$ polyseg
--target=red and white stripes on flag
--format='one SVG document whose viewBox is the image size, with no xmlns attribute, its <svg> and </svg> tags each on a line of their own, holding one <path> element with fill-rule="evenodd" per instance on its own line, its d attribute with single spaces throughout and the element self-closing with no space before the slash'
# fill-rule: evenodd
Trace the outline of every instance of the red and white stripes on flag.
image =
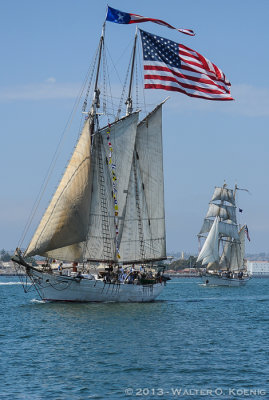
<svg viewBox="0 0 269 400">
<path fill-rule="evenodd" d="M 245 229 L 245 233 L 248 240 L 249 242 L 250 240 L 250 238 L 248 228 L 246 224 Z"/>
<path fill-rule="evenodd" d="M 222 71 L 215 65 L 196 51 L 167 39 L 140 30 L 143 50 L 144 68 L 144 80 L 146 89 L 161 89 L 181 92 L 191 97 L 195 97 L 210 100 L 233 100 L 230 93 L 230 83 L 227 79 Z"/>
<path fill-rule="evenodd" d="M 194 31 L 189 29 L 183 28 L 176 28 L 168 23 L 162 20 L 158 19 L 150 18 L 141 16 L 136 14 L 131 14 L 130 12 L 130 19 L 129 24 L 133 23 L 150 22 L 157 23 L 157 24 L 165 26 L 171 29 L 177 30 L 177 31 L 188 35 L 193 36 L 195 35 Z"/>
</svg>

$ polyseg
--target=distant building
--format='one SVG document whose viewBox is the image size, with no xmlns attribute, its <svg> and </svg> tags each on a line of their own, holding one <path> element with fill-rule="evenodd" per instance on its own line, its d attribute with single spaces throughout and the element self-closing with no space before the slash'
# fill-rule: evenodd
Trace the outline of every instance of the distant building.
<svg viewBox="0 0 269 400">
<path fill-rule="evenodd" d="M 249 274 L 250 275 L 254 277 L 269 277 L 269 261 L 255 261 L 247 260 L 247 270 Z"/>
<path fill-rule="evenodd" d="M 167 261 L 166 262 L 167 264 L 171 264 L 172 260 L 173 262 L 174 256 L 167 256 Z"/>
</svg>

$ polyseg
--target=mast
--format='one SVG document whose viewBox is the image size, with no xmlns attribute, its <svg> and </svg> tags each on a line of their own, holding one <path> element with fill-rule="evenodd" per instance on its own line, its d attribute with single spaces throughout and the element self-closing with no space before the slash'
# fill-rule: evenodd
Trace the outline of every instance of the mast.
<svg viewBox="0 0 269 400">
<path fill-rule="evenodd" d="M 99 44 L 99 51 L 97 68 L 96 75 L 94 92 L 93 97 L 92 105 L 91 109 L 90 114 L 92 117 L 92 124 L 91 128 L 92 134 L 94 130 L 94 126 L 96 126 L 98 121 L 98 116 L 97 109 L 100 108 L 100 90 L 98 87 L 98 83 L 99 75 L 101 60 L 102 51 L 104 44 L 104 43 L 105 21 L 102 28 L 102 32 Z"/>
<path fill-rule="evenodd" d="M 128 96 L 125 104 L 127 105 L 126 110 L 126 115 L 128 115 L 132 113 L 133 112 L 132 103 L 132 98 L 131 94 L 132 90 L 133 74 L 134 70 L 134 66 L 136 51 L 137 33 L 137 26 L 136 29 L 134 41 L 132 56 L 132 62 L 130 80 L 129 85 Z"/>
</svg>

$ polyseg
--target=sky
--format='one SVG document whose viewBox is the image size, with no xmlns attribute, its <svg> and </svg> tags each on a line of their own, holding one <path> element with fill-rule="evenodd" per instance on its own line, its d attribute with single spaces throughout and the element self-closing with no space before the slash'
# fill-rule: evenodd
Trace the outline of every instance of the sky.
<svg viewBox="0 0 269 400">
<path fill-rule="evenodd" d="M 159 90 L 145 90 L 147 103 L 155 104 L 170 95 L 163 109 L 163 130 L 167 251 L 197 253 L 198 249 L 197 235 L 199 231 L 215 186 L 221 186 L 225 180 L 229 187 L 237 185 L 250 191 L 238 191 L 238 206 L 243 209 L 239 223 L 247 223 L 251 240 L 246 246 L 246 253 L 269 252 L 268 244 L 269 232 L 269 187 L 268 182 L 269 160 L 269 79 L 268 26 L 269 0 L 227 0 L 223 3 L 212 0 L 168 0 L 164 2 L 153 0 L 143 1 L 111 0 L 110 6 L 123 11 L 161 19 L 176 27 L 193 29 L 197 35 L 191 37 L 152 23 L 139 24 L 142 29 L 184 44 L 200 53 L 222 69 L 232 85 L 231 92 L 236 101 L 218 102 L 190 98 L 182 94 Z M 105 16 L 107 3 L 102 0 L 95 1 L 85 0 L 12 0 L 0 3 L 0 30 L 1 52 L 0 75 L 0 132 L 1 136 L 0 159 L 1 188 L 0 203 L 0 248 L 13 249 L 18 245 L 45 176 L 70 115 L 85 76 L 95 54 Z M 107 22 L 106 27 L 106 45 L 109 53 L 108 64 L 114 72 L 111 76 L 111 86 L 117 93 L 124 82 L 124 72 L 127 68 L 135 29 L 135 25 L 120 25 Z M 75 124 L 65 141 L 51 190 L 55 189 L 60 174 L 72 151 L 79 130 Z M 52 192 L 44 199 L 37 218 L 41 216 Z M 36 225 L 34 224 L 25 237 L 25 247 Z"/>
</svg>

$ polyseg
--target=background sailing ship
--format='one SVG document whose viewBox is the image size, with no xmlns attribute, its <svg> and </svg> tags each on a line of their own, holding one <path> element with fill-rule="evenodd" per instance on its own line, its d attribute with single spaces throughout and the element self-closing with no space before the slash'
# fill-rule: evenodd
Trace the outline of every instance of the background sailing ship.
<svg viewBox="0 0 269 400">
<path fill-rule="evenodd" d="M 206 273 L 203 277 L 204 282 L 210 285 L 233 286 L 240 286 L 246 283 L 248 279 L 245 273 L 244 257 L 245 253 L 245 235 L 246 225 L 238 228 L 236 212 L 237 208 L 235 198 L 237 189 L 236 185 L 234 190 L 227 188 L 226 184 L 221 187 L 216 187 L 211 200 L 209 204 L 209 208 L 197 238 L 207 237 L 197 258 L 197 262 L 202 261 L 202 265 L 206 265 Z"/>
</svg>

